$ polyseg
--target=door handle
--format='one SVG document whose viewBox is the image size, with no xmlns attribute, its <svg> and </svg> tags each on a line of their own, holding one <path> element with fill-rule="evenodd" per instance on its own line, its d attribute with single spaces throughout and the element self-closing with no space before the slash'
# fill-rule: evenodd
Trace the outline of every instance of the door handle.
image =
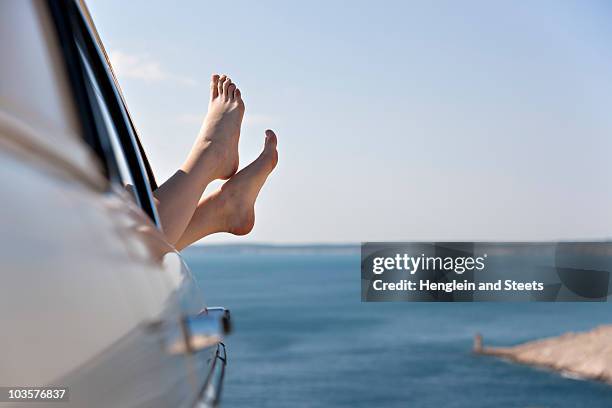
<svg viewBox="0 0 612 408">
<path fill-rule="evenodd" d="M 204 309 L 196 315 L 188 316 L 184 317 L 180 323 L 181 333 L 173 336 L 167 345 L 167 350 L 172 354 L 181 354 L 194 353 L 221 343 L 226 335 L 230 334 L 231 328 L 230 311 L 222 307 L 209 307 Z"/>
<path fill-rule="evenodd" d="M 223 327 L 224 334 L 226 335 L 231 333 L 232 328 L 230 311 L 226 308 L 216 306 L 218 307 L 208 307 L 202 310 L 199 315 L 206 315 L 214 317 L 220 319 Z"/>
</svg>

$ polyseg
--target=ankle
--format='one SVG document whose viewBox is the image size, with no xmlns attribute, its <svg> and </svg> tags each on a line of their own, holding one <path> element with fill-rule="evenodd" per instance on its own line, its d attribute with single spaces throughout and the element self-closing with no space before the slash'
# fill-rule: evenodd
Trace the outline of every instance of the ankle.
<svg viewBox="0 0 612 408">
<path fill-rule="evenodd" d="M 181 170 L 191 174 L 195 173 L 199 175 L 209 183 L 213 180 L 227 178 L 230 171 L 232 175 L 237 169 L 237 165 L 231 164 L 235 168 L 232 172 L 229 164 L 233 159 L 225 146 L 220 146 L 212 141 L 204 141 L 193 148 L 188 157 L 181 167 Z"/>
</svg>

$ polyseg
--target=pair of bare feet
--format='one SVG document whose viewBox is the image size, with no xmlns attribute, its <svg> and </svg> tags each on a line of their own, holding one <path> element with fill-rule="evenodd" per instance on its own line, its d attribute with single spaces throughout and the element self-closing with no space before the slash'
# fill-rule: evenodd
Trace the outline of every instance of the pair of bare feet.
<svg viewBox="0 0 612 408">
<path fill-rule="evenodd" d="M 155 191 L 162 225 L 169 241 L 181 249 L 206 236 L 218 232 L 226 232 L 238 235 L 245 235 L 252 230 L 255 220 L 254 203 L 268 176 L 276 166 L 278 159 L 276 134 L 271 130 L 266 130 L 263 150 L 257 159 L 241 170 L 237 172 L 239 165 L 238 145 L 245 108 L 241 93 L 228 76 L 212 75 L 208 111 L 200 132 L 187 159 L 179 171 Z M 227 180 L 218 191 L 202 198 L 202 194 L 209 183 L 217 179 Z"/>
</svg>

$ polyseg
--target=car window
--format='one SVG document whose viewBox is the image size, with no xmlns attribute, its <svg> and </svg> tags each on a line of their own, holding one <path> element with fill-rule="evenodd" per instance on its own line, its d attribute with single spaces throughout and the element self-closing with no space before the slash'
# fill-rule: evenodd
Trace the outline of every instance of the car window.
<svg viewBox="0 0 612 408">
<path fill-rule="evenodd" d="M 84 140 L 103 164 L 102 169 L 113 191 L 128 192 L 130 197 L 148 215 L 158 228 L 161 228 L 153 198 L 152 189 L 155 185 L 148 165 L 130 118 L 103 54 L 83 16 L 77 4 L 72 2 L 49 2 L 50 10 L 54 20 L 74 98 L 77 106 Z"/>
<path fill-rule="evenodd" d="M 100 126 L 104 126 L 102 130 L 108 138 L 113 156 L 112 159 L 116 167 L 117 177 L 112 177 L 111 182 L 119 183 L 121 188 L 126 190 L 131 200 L 140 205 L 140 202 L 136 193 L 134 177 L 131 171 L 124 151 L 116 129 L 94 73 L 82 49 L 79 47 L 80 56 L 81 56 L 86 75 L 86 80 L 89 85 L 90 100 L 94 103 L 94 111 L 99 117 Z"/>
</svg>

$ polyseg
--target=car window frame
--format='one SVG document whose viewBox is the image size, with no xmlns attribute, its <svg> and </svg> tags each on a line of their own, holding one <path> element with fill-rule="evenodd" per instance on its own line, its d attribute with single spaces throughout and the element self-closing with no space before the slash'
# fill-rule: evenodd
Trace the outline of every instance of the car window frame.
<svg viewBox="0 0 612 408">
<path fill-rule="evenodd" d="M 149 164 L 126 107 L 122 96 L 116 86 L 114 75 L 110 71 L 104 55 L 93 35 L 78 5 L 73 0 L 48 0 L 47 4 L 56 30 L 72 93 L 76 107 L 84 141 L 89 145 L 102 164 L 104 176 L 109 180 L 109 185 L 122 182 L 108 130 L 102 119 L 98 101 L 92 98 L 92 85 L 80 52 L 85 56 L 101 92 L 101 96 L 110 115 L 134 183 L 135 197 L 140 208 L 147 214 L 157 227 L 161 229 L 159 218 L 153 198 L 153 190 L 157 187 Z"/>
</svg>

